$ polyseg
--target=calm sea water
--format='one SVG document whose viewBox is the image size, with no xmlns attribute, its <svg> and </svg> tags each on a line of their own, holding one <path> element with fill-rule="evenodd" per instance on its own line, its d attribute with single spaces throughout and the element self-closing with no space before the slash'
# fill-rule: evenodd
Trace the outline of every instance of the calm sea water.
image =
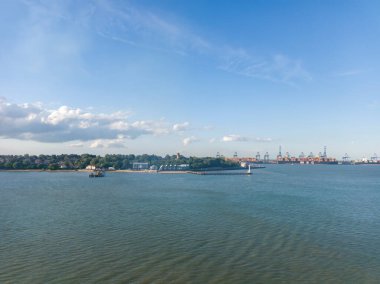
<svg viewBox="0 0 380 284">
<path fill-rule="evenodd" d="M 277 165 L 254 171 L 253 176 L 210 176 L 110 173 L 105 178 L 91 179 L 84 173 L 0 173 L 0 283 L 84 283 L 88 282 L 131 283 L 321 283 L 380 283 L 380 166 L 303 166 Z"/>
</svg>

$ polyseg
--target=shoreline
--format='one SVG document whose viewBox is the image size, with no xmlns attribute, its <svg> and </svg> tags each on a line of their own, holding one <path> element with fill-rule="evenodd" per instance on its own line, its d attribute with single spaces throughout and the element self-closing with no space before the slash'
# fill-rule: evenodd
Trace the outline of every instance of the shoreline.
<svg viewBox="0 0 380 284">
<path fill-rule="evenodd" d="M 56 172 L 86 172 L 89 170 L 71 170 L 73 169 L 67 170 L 50 170 L 32 169 L 8 169 L 10 170 L 4 169 L 0 169 L 0 172 L 50 172 L 48 173 L 53 172 L 51 173 Z"/>
<path fill-rule="evenodd" d="M 62 170 L 64 169 L 56 170 L 51 170 L 31 169 L 8 169 L 10 170 L 4 169 L 0 169 L 0 172 L 23 172 L 28 173 L 26 172 L 56 173 L 72 172 L 85 173 L 90 173 L 94 171 L 92 170 L 81 169 L 75 170 L 70 169 L 68 170 Z M 111 171 L 105 171 L 107 174 L 112 173 L 132 173 L 145 174 L 143 173 L 151 174 L 155 173 L 160 174 L 187 174 L 190 172 L 186 171 L 167 171 L 147 170 L 113 170 Z"/>
<path fill-rule="evenodd" d="M 115 170 L 105 171 L 107 174 L 112 173 L 121 173 L 154 174 L 198 174 L 201 172 L 209 172 L 207 171 L 193 171 L 189 170 L 185 171 L 169 171 L 147 170 L 139 170 L 125 169 L 123 170 Z M 0 173 L 3 172 L 13 172 L 18 173 L 26 172 L 24 173 L 32 172 L 61 173 L 68 172 L 75 173 L 73 172 L 84 173 L 90 173 L 94 170 L 80 169 L 60 169 L 56 170 L 42 169 L 0 169 Z M 380 163 L 367 163 L 365 164 L 361 163 L 356 164 L 343 164 L 333 165 L 323 164 L 325 166 L 375 166 L 380 165 Z M 280 166 L 284 165 L 289 166 L 299 165 L 301 164 L 272 164 L 270 165 Z M 261 165 L 258 167 L 252 167 L 251 170 L 266 168 Z M 308 165 L 300 165 L 302 166 L 317 166 L 322 164 L 306 164 Z M 217 170 L 221 172 L 226 171 L 231 171 L 228 169 L 224 170 Z M 243 168 L 237 170 L 248 170 Z M 210 171 L 213 172 L 215 171 Z"/>
</svg>

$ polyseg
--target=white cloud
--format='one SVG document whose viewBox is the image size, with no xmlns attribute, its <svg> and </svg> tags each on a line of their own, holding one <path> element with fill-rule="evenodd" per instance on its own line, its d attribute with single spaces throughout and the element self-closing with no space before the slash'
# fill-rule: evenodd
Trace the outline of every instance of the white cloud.
<svg viewBox="0 0 380 284">
<path fill-rule="evenodd" d="M 170 133 L 171 133 L 170 125 L 165 120 L 161 119 L 156 121 L 150 120 L 146 120 L 136 121 L 131 124 L 131 125 L 137 129 L 140 129 L 146 131 L 147 133 L 151 133 L 155 135 L 166 135 Z"/>
<path fill-rule="evenodd" d="M 268 143 L 273 141 L 273 139 L 268 137 L 262 138 L 263 137 L 258 137 L 254 138 L 246 137 L 234 134 L 229 134 L 231 135 L 226 135 L 222 137 L 221 141 L 224 142 L 248 142 L 246 141 L 264 142 Z M 210 143 L 216 142 L 214 138 L 210 140 Z"/>
<path fill-rule="evenodd" d="M 250 140 L 246 137 L 241 136 L 239 135 L 231 134 L 229 135 L 223 136 L 222 141 L 225 142 L 244 142 Z"/>
<path fill-rule="evenodd" d="M 123 143 L 122 139 L 113 139 L 115 140 L 109 139 L 107 140 L 105 139 L 94 140 L 90 145 L 90 148 L 124 148 L 127 146 Z"/>
<path fill-rule="evenodd" d="M 224 62 L 220 65 L 220 69 L 229 72 L 249 77 L 257 78 L 293 85 L 296 80 L 304 80 L 308 81 L 311 80 L 311 75 L 304 69 L 301 61 L 292 59 L 287 56 L 281 54 L 277 54 L 269 57 L 259 58 L 254 57 L 247 51 L 240 49 L 229 49 L 223 57 Z"/>
<path fill-rule="evenodd" d="M 173 131 L 181 132 L 182 131 L 188 130 L 190 125 L 189 122 L 183 122 L 185 123 L 174 124 L 173 127 Z"/>
<path fill-rule="evenodd" d="M 67 106 L 62 106 L 57 109 L 52 110 L 44 108 L 42 104 L 18 104 L 10 103 L 3 99 L 0 102 L 0 137 L 5 138 L 12 138 L 24 140 L 30 140 L 42 142 L 63 142 L 79 140 L 80 141 L 89 141 L 93 140 L 104 139 L 108 141 L 107 144 L 103 141 L 93 144 L 98 147 L 102 144 L 114 147 L 121 146 L 112 139 L 133 139 L 143 135 L 165 135 L 172 132 L 171 124 L 162 119 L 155 121 L 152 120 L 128 121 L 128 114 L 123 112 L 117 112 L 106 114 L 103 113 L 99 114 L 86 112 L 78 108 L 71 108 Z"/>
<path fill-rule="evenodd" d="M 193 136 L 189 137 L 187 137 L 182 140 L 184 146 L 186 146 L 195 142 L 198 142 L 199 140 L 199 139 Z"/>
<path fill-rule="evenodd" d="M 260 142 L 272 142 L 273 140 L 273 139 L 268 137 L 266 138 L 262 138 L 259 137 L 255 138 L 255 141 Z"/>
</svg>

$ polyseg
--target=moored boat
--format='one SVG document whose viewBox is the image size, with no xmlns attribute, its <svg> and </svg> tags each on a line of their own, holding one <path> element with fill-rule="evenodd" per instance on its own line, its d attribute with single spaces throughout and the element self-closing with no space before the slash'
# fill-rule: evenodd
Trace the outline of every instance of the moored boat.
<svg viewBox="0 0 380 284">
<path fill-rule="evenodd" d="M 104 177 L 105 175 L 104 171 L 100 170 L 95 170 L 95 171 L 89 174 L 90 179 L 91 178 L 96 177 Z"/>
</svg>

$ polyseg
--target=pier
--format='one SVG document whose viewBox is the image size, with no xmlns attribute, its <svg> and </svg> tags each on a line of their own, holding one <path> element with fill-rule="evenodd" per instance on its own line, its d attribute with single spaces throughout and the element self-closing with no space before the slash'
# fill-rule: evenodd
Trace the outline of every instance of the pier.
<svg viewBox="0 0 380 284">
<path fill-rule="evenodd" d="M 216 172 L 198 171 L 188 171 L 187 173 L 198 175 L 252 175 L 252 173 L 250 172 L 222 172 L 224 171 Z"/>
</svg>

